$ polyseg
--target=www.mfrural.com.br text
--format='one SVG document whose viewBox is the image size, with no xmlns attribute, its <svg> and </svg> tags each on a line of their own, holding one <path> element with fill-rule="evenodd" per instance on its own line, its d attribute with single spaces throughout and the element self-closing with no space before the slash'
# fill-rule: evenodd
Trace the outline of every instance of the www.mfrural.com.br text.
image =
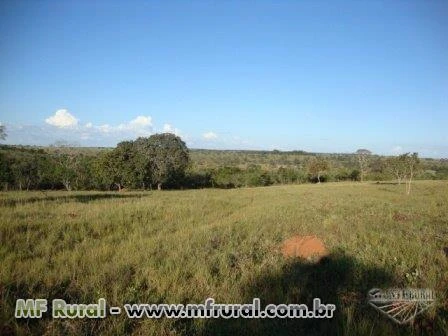
<svg viewBox="0 0 448 336">
<path fill-rule="evenodd" d="M 135 319 L 150 318 L 148 319 L 171 318 L 245 318 L 252 319 L 275 318 L 302 318 L 307 319 L 318 318 L 332 318 L 336 309 L 335 304 L 323 304 L 319 298 L 314 298 L 312 305 L 300 304 L 269 304 L 262 308 L 260 298 L 254 298 L 251 303 L 241 304 L 227 304 L 215 303 L 214 298 L 207 298 L 204 303 L 194 304 L 157 304 L 143 303 L 125 304 L 121 306 L 108 306 L 104 298 L 100 298 L 97 303 L 85 304 L 71 304 L 61 299 L 53 299 L 50 308 L 46 299 L 20 299 L 16 300 L 15 318 L 41 318 L 44 314 L 51 313 L 52 318 L 58 319 L 91 318 L 105 318 L 109 315 L 119 315 L 125 313 L 128 318 Z"/>
</svg>

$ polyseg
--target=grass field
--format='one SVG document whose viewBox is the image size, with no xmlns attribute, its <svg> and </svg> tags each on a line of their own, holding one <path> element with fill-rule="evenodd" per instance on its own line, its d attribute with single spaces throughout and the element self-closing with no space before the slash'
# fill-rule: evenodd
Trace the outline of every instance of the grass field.
<svg viewBox="0 0 448 336">
<path fill-rule="evenodd" d="M 335 183 L 224 190 L 155 191 L 151 192 L 9 192 L 0 194 L 0 276 L 1 334 L 90 335 L 102 334 L 165 335 L 231 335 L 249 334 L 340 335 L 448 334 L 448 259 L 443 250 L 448 246 L 448 182 L 417 181 L 410 196 L 405 196 L 404 185 L 364 183 Z M 109 316 L 104 320 L 55 320 L 48 317 L 38 320 L 15 320 L 14 315 L 15 300 L 19 298 L 62 298 L 71 303 L 95 303 L 102 296 L 110 306 L 127 303 L 202 303 L 208 296 L 220 303 L 250 303 L 253 297 L 260 297 L 263 303 L 308 303 L 314 297 L 320 297 L 324 303 L 337 304 L 337 315 L 331 320 L 170 319 L 150 320 L 131 320 L 124 316 Z M 421 316 L 410 326 L 398 326 L 366 304 L 366 293 L 372 287 L 421 287 L 434 289 L 438 298 L 436 307 Z M 331 255 L 325 262 L 315 264 L 299 260 L 286 260 L 279 252 L 279 246 L 283 240 L 295 234 L 315 235 L 324 241 Z"/>
</svg>

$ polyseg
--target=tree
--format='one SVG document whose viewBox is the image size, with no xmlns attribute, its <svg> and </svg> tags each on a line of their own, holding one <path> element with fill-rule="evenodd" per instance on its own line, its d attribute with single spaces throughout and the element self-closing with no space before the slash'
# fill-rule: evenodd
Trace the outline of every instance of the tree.
<svg viewBox="0 0 448 336">
<path fill-rule="evenodd" d="M 148 167 L 151 173 L 151 182 L 157 184 L 158 190 L 161 190 L 163 185 L 168 182 L 173 182 L 182 178 L 189 163 L 189 152 L 187 146 L 181 139 L 181 138 L 171 133 L 163 133 L 161 134 L 155 134 L 145 139 L 140 138 L 136 141 L 140 151 L 140 154 L 149 159 L 149 163 Z"/>
<path fill-rule="evenodd" d="M 151 164 L 152 160 L 151 157 L 152 153 L 151 146 L 151 141 L 146 137 L 140 137 L 135 140 L 133 145 L 135 153 L 134 162 L 135 166 L 134 168 L 139 182 L 142 188 L 145 189 L 147 185 L 152 188 L 153 180 L 152 168 Z"/>
<path fill-rule="evenodd" d="M 73 184 L 76 190 L 83 189 L 88 189 L 92 187 L 92 176 L 94 172 L 92 163 L 94 158 L 90 156 L 90 157 L 81 153 L 78 157 L 76 161 L 75 170 L 76 175 Z"/>
<path fill-rule="evenodd" d="M 402 180 L 404 180 L 406 172 L 405 159 L 405 155 L 400 155 L 400 156 L 388 158 L 386 162 L 387 166 L 387 168 L 393 175 L 397 180 L 399 185 L 400 185 Z"/>
<path fill-rule="evenodd" d="M 319 183 L 321 183 L 321 176 L 324 172 L 328 170 L 329 166 L 328 161 L 322 157 L 313 157 L 308 163 L 308 171 L 313 177 L 317 177 L 318 184 Z"/>
<path fill-rule="evenodd" d="M 132 186 L 136 184 L 135 158 L 135 153 L 133 141 L 123 141 L 118 144 L 116 148 L 106 153 L 99 159 L 100 173 L 102 182 L 109 185 L 114 184 L 120 192 L 124 186 Z"/>
<path fill-rule="evenodd" d="M 14 155 L 12 159 L 11 165 L 11 169 L 13 176 L 15 184 L 18 186 L 19 190 L 26 188 L 26 190 L 29 190 L 32 184 L 38 180 L 38 167 L 36 158 L 35 154 L 27 152 L 21 153 L 19 152 Z"/>
<path fill-rule="evenodd" d="M 5 125 L 1 125 L 0 123 L 0 138 L 1 140 L 5 140 L 7 136 L 6 129 Z"/>
<path fill-rule="evenodd" d="M 372 154 L 370 150 L 365 149 L 358 149 L 356 152 L 357 157 L 358 159 L 360 170 L 360 176 L 361 182 L 363 182 L 368 169 L 369 157 Z"/>
<path fill-rule="evenodd" d="M 394 175 L 397 179 L 399 184 L 403 181 L 407 182 L 406 183 L 406 192 L 408 195 L 410 194 L 412 181 L 416 173 L 420 167 L 420 160 L 418 157 L 418 153 L 415 152 L 411 154 L 407 153 L 403 154 L 396 157 L 389 158 L 387 161 L 388 168 Z"/>
<path fill-rule="evenodd" d="M 413 177 L 420 167 L 420 161 L 418 157 L 418 153 L 414 152 L 413 154 L 408 153 L 404 154 L 403 153 L 405 165 L 406 172 L 405 175 L 407 178 L 407 186 L 406 191 L 407 195 L 409 195 L 411 190 L 411 185 Z"/>
<path fill-rule="evenodd" d="M 72 183 L 77 175 L 77 171 L 76 173 L 79 157 L 79 155 L 74 151 L 68 148 L 64 148 L 64 150 L 57 150 L 54 157 L 56 164 L 55 174 L 57 178 L 64 186 L 67 191 L 72 191 Z"/>
<path fill-rule="evenodd" d="M 10 184 L 14 185 L 14 177 L 11 168 L 11 163 L 13 162 L 11 156 L 6 153 L 2 151 L 0 151 L 0 182 L 2 186 L 5 191 L 9 189 L 8 188 Z"/>
</svg>

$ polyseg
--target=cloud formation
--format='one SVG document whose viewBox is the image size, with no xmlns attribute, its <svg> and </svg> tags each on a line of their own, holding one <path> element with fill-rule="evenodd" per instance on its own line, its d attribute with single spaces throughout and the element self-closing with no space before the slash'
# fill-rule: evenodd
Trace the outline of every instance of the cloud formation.
<svg viewBox="0 0 448 336">
<path fill-rule="evenodd" d="M 183 132 L 170 123 L 161 124 L 158 127 L 154 125 L 152 117 L 147 115 L 139 115 L 128 121 L 116 124 L 110 123 L 95 123 L 88 120 L 80 120 L 66 109 L 59 109 L 52 115 L 45 119 L 45 125 L 8 125 L 9 135 L 6 142 L 13 144 L 42 145 L 49 145 L 59 141 L 63 141 L 82 146 L 113 146 L 122 141 L 129 140 L 133 140 L 139 137 L 147 137 L 155 133 L 172 133 L 182 138 L 189 147 L 204 148 L 247 148 L 251 147 L 250 143 L 236 136 L 222 134 L 218 134 L 212 131 L 201 133 L 196 136 L 192 136 Z"/>
<path fill-rule="evenodd" d="M 391 152 L 394 154 L 402 154 L 403 152 L 403 148 L 400 146 L 396 146 L 392 148 Z"/>
<path fill-rule="evenodd" d="M 143 136 L 153 134 L 152 122 L 152 118 L 149 116 L 138 116 L 132 120 L 127 123 L 122 123 L 117 126 L 112 126 L 108 124 L 104 124 L 96 127 L 99 131 L 106 133 L 117 132 L 128 132 Z M 89 122 L 86 126 L 89 124 L 92 125 Z"/>
<path fill-rule="evenodd" d="M 76 119 L 72 114 L 71 115 L 67 109 L 58 109 L 53 116 L 51 116 L 45 120 L 46 123 L 53 126 L 61 128 L 65 128 L 76 127 L 78 124 L 78 119 Z"/>
<path fill-rule="evenodd" d="M 131 128 L 136 128 L 151 127 L 152 125 L 152 118 L 149 116 L 137 116 L 137 117 L 129 122 L 128 125 Z"/>
<path fill-rule="evenodd" d="M 45 119 L 46 124 L 52 126 L 52 135 L 67 138 L 81 140 L 90 140 L 99 143 L 111 143 L 125 139 L 132 139 L 141 136 L 148 136 L 154 133 L 152 120 L 151 116 L 140 115 L 136 117 L 128 122 L 119 124 L 118 125 L 104 124 L 96 125 L 91 122 L 81 124 L 77 118 L 66 109 L 60 109 L 55 112 L 55 114 Z M 63 134 L 59 134 L 58 129 L 64 132 Z"/>
<path fill-rule="evenodd" d="M 165 123 L 163 127 L 163 132 L 166 133 L 170 133 L 174 134 L 178 136 L 180 135 L 180 130 L 174 127 L 170 124 Z"/>
<path fill-rule="evenodd" d="M 203 138 L 206 140 L 214 140 L 218 138 L 218 135 L 215 133 L 211 131 L 207 132 L 203 134 Z"/>
</svg>

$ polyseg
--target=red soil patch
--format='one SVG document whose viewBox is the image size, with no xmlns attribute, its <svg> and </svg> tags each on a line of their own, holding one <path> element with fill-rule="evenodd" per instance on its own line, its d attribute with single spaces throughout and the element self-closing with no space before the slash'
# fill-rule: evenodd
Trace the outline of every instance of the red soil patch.
<svg viewBox="0 0 448 336">
<path fill-rule="evenodd" d="M 314 236 L 293 236 L 282 243 L 281 251 L 284 257 L 295 257 L 308 259 L 311 258 L 315 258 L 319 259 L 329 254 L 322 240 Z"/>
<path fill-rule="evenodd" d="M 395 212 L 393 216 L 392 215 L 393 220 L 398 221 L 402 221 L 400 222 L 407 221 L 409 219 L 408 216 L 407 216 L 404 214 L 396 212 L 396 214 Z"/>
</svg>

